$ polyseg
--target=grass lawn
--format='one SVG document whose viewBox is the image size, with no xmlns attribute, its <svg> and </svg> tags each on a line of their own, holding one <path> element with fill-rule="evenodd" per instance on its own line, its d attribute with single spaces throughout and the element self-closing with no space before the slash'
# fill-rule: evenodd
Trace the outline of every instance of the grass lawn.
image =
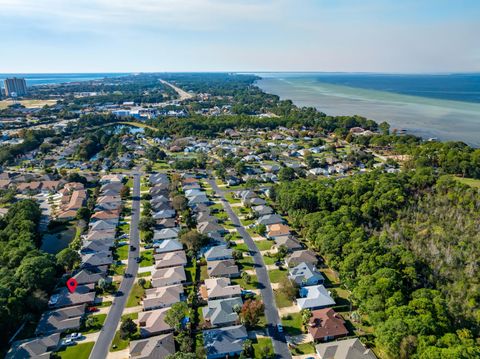
<svg viewBox="0 0 480 359">
<path fill-rule="evenodd" d="M 107 307 L 111 306 L 113 302 L 111 301 L 105 301 L 98 304 L 95 304 L 96 307 Z"/>
<path fill-rule="evenodd" d="M 207 265 L 204 265 L 200 267 L 200 281 L 202 281 L 203 282 L 204 280 L 209 278 L 207 270 Z"/>
<path fill-rule="evenodd" d="M 266 337 L 264 338 L 258 338 L 252 343 L 254 350 L 254 358 L 258 359 L 265 358 L 265 353 L 273 354 L 273 347 L 272 343 L 271 338 Z"/>
<path fill-rule="evenodd" d="M 56 353 L 63 359 L 88 359 L 93 348 L 94 344 L 94 342 L 85 342 L 87 343 L 75 344 L 77 345 L 67 347 Z"/>
<path fill-rule="evenodd" d="M 302 318 L 301 313 L 293 313 L 285 315 L 284 315 L 281 319 L 283 325 L 286 332 L 290 335 L 297 335 L 302 334 Z"/>
<path fill-rule="evenodd" d="M 232 193 L 229 193 L 225 194 L 225 199 L 231 204 L 239 203 L 242 202 L 238 199 L 233 198 L 233 197 Z"/>
<path fill-rule="evenodd" d="M 118 330 L 115 334 L 110 351 L 116 351 L 123 350 L 127 348 L 128 348 L 130 340 L 135 340 L 140 338 L 140 336 L 138 332 L 131 338 L 123 339 L 120 337 L 120 331 Z"/>
<path fill-rule="evenodd" d="M 122 321 L 128 318 L 132 319 L 133 320 L 137 320 L 138 318 L 138 314 L 140 313 L 128 313 L 130 314 L 125 314 L 121 316 L 121 319 Z"/>
<path fill-rule="evenodd" d="M 185 267 L 186 278 L 186 282 L 188 283 L 192 283 L 196 281 L 197 279 L 196 270 L 196 266 L 194 266 L 191 264 L 189 264 L 189 265 Z"/>
<path fill-rule="evenodd" d="M 204 333 L 200 332 L 196 334 L 195 339 L 195 344 L 196 348 L 200 348 L 204 346 L 204 343 L 203 334 Z M 201 357 L 198 359 L 203 359 L 206 357 L 204 356 L 202 357 Z M 196 357 L 198 358 L 198 356 Z"/>
<path fill-rule="evenodd" d="M 267 240 L 264 240 L 260 241 L 256 241 L 255 243 L 259 251 L 263 251 L 270 250 L 272 247 L 274 243 L 274 241 Z"/>
<path fill-rule="evenodd" d="M 302 344 L 298 344 L 293 350 L 292 348 L 292 353 L 295 355 L 301 355 L 310 354 L 314 354 L 315 352 L 315 348 L 313 344 L 314 343 L 304 343 Z"/>
<path fill-rule="evenodd" d="M 151 272 L 144 272 L 140 273 L 137 273 L 137 277 L 139 278 L 143 277 L 147 277 L 151 275 Z"/>
<path fill-rule="evenodd" d="M 126 223 L 122 224 L 118 226 L 118 230 L 120 235 L 123 234 L 128 234 L 130 229 L 130 227 L 129 223 Z"/>
<path fill-rule="evenodd" d="M 271 282 L 274 283 L 280 283 L 283 278 L 287 277 L 289 272 L 285 269 L 281 270 L 280 269 L 277 269 L 273 270 L 267 271 Z"/>
<path fill-rule="evenodd" d="M 281 308 L 284 307 L 289 307 L 293 305 L 293 302 L 289 299 L 286 296 L 282 291 L 278 290 L 274 290 L 274 294 L 277 306 Z"/>
<path fill-rule="evenodd" d="M 264 254 L 263 258 L 265 265 L 273 265 L 276 261 L 276 259 L 272 256 L 265 256 Z"/>
<path fill-rule="evenodd" d="M 139 264 L 140 267 L 148 267 L 153 265 L 154 263 L 153 253 L 153 249 L 151 249 L 143 251 L 140 253 L 141 261 Z"/>
<path fill-rule="evenodd" d="M 256 276 L 254 274 L 251 278 L 249 283 L 246 283 L 244 279 L 242 278 L 232 278 L 231 282 L 234 284 L 240 285 L 241 287 L 242 288 L 246 290 L 257 289 L 258 287 L 258 281 Z"/>
<path fill-rule="evenodd" d="M 244 243 L 239 243 L 241 244 L 236 244 L 231 248 L 238 251 L 247 252 L 249 251 L 248 246 Z"/>
<path fill-rule="evenodd" d="M 129 247 L 128 245 L 122 245 L 116 249 L 116 253 L 118 257 L 119 260 L 124 260 L 128 259 Z"/>
<path fill-rule="evenodd" d="M 136 283 L 133 286 L 132 290 L 126 304 L 126 307 L 133 307 L 137 306 L 141 304 L 141 300 L 145 293 L 145 289 Z"/>
<path fill-rule="evenodd" d="M 478 179 L 467 178 L 457 177 L 455 175 L 454 179 L 462 183 L 475 188 L 480 188 L 480 180 Z"/>
<path fill-rule="evenodd" d="M 107 314 L 100 314 L 96 315 L 92 315 L 91 318 L 95 319 L 94 320 L 94 323 L 90 326 L 89 327 L 84 329 L 82 328 L 81 330 L 82 334 L 87 334 L 96 332 L 102 329 L 104 323 L 107 316 Z M 87 317 L 87 319 L 90 318 L 90 317 Z"/>
<path fill-rule="evenodd" d="M 255 265 L 253 259 L 250 255 L 244 255 L 242 259 L 241 260 L 237 260 L 236 263 L 242 267 L 239 269 L 254 269 L 255 267 Z"/>
<path fill-rule="evenodd" d="M 122 264 L 114 264 L 110 266 L 110 270 L 114 272 L 112 273 L 115 275 L 124 275 L 124 274 L 126 270 L 126 265 Z"/>
</svg>

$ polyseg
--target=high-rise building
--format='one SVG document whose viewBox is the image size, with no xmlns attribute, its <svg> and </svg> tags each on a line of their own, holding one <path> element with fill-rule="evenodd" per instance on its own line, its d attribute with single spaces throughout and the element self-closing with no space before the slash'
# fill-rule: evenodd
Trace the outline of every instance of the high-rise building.
<svg viewBox="0 0 480 359">
<path fill-rule="evenodd" d="M 4 80 L 5 94 L 5 95 L 10 97 L 17 96 L 23 96 L 27 94 L 27 89 L 26 82 L 24 78 L 19 78 L 13 77 L 15 78 L 8 78 Z"/>
</svg>

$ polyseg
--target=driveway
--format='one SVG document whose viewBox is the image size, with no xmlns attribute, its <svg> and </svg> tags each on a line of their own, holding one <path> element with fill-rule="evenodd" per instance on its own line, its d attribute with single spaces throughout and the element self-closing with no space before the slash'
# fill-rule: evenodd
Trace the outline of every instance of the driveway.
<svg viewBox="0 0 480 359">
<path fill-rule="evenodd" d="M 139 233 L 138 226 L 140 214 L 140 173 L 134 171 L 133 176 L 134 181 L 132 197 L 132 212 L 130 228 L 130 245 L 135 247 L 135 251 L 129 251 L 128 264 L 125 274 L 132 274 L 129 278 L 123 278 L 119 290 L 123 294 L 114 298 L 113 303 L 111 307 L 99 336 L 93 348 L 89 358 L 92 359 L 106 358 L 111 344 L 118 326 L 127 300 L 135 280 L 139 265 L 134 258 L 139 257 Z"/>
<path fill-rule="evenodd" d="M 208 180 L 209 184 L 221 199 L 222 204 L 229 217 L 251 252 L 252 253 L 259 285 L 265 308 L 265 314 L 267 322 L 267 329 L 269 337 L 271 337 L 275 353 L 277 358 L 292 358 L 287 345 L 285 335 L 277 330 L 277 324 L 281 322 L 278 313 L 273 292 L 267 271 L 262 257 L 254 241 L 250 235 L 242 225 L 238 217 L 232 209 L 225 197 L 225 191 L 218 187 L 214 180 Z"/>
</svg>

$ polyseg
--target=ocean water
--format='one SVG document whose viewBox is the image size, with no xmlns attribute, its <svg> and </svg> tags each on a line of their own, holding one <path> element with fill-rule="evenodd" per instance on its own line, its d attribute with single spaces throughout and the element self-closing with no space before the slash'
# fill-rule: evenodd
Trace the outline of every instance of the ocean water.
<svg viewBox="0 0 480 359">
<path fill-rule="evenodd" d="M 360 115 L 379 122 L 386 121 L 390 123 L 392 128 L 402 129 L 414 134 L 427 138 L 433 137 L 443 140 L 463 141 L 475 147 L 480 147 L 480 74 L 462 75 L 387 75 L 365 74 L 314 74 L 258 73 L 263 78 L 256 83 L 265 92 L 276 94 L 283 99 L 291 99 L 297 106 L 312 106 L 329 115 Z"/>
<path fill-rule="evenodd" d="M 64 73 L 54 74 L 50 73 L 46 74 L 16 74 L 12 73 L 8 74 L 0 73 L 0 87 L 3 87 L 3 81 L 5 78 L 16 77 L 25 78 L 28 86 L 51 84 L 85 81 L 101 79 L 106 78 L 117 77 L 127 75 L 124 73 Z"/>
</svg>

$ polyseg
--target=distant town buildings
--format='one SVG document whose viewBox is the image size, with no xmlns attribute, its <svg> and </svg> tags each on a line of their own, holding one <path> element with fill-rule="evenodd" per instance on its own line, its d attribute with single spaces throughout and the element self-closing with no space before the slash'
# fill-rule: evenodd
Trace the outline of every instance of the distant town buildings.
<svg viewBox="0 0 480 359">
<path fill-rule="evenodd" d="M 27 94 L 27 87 L 26 82 L 24 78 L 18 78 L 14 77 L 12 78 L 8 78 L 4 80 L 5 96 L 10 97 L 23 96 Z"/>
</svg>

